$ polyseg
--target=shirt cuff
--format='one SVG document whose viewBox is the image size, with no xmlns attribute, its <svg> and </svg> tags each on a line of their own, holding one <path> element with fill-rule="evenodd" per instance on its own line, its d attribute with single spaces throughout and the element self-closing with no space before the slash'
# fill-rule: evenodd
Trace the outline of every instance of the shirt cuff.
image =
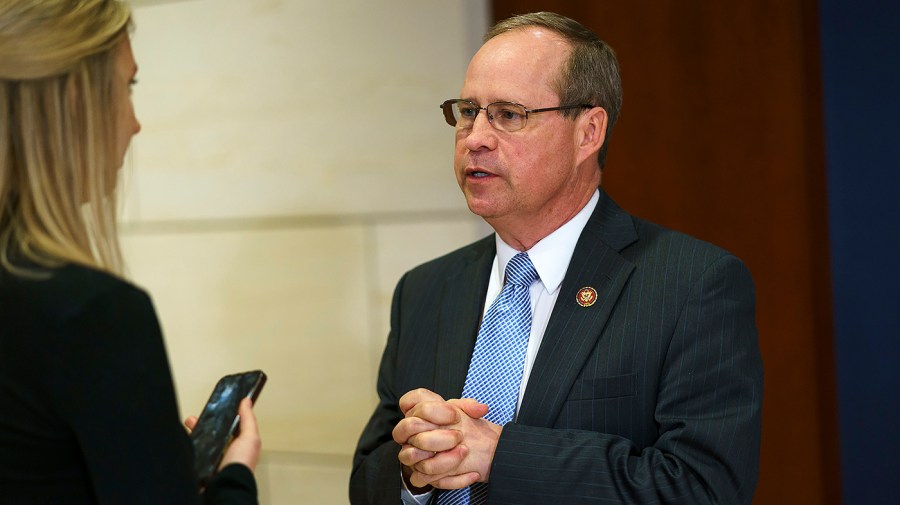
<svg viewBox="0 0 900 505">
<path fill-rule="evenodd" d="M 400 476 L 401 488 L 400 498 L 403 505 L 427 505 L 431 497 L 434 493 L 434 489 L 421 494 L 415 495 L 409 489 L 402 474 L 402 468 L 401 470 Z"/>
</svg>

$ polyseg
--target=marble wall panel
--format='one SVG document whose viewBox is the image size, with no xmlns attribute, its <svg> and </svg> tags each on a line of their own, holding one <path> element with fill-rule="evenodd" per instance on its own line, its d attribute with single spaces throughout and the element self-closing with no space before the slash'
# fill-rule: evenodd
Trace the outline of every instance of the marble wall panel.
<svg viewBox="0 0 900 505">
<path fill-rule="evenodd" d="M 351 468 L 351 459 L 347 457 L 340 457 L 321 455 L 313 455 L 268 451 L 262 457 L 256 473 L 259 489 L 260 502 L 269 505 L 290 505 L 305 504 L 328 505 L 344 505 L 348 503 L 349 476 Z"/>
<path fill-rule="evenodd" d="M 270 377 L 256 410 L 268 449 L 350 454 L 370 408 L 375 372 L 371 363 L 369 328 L 370 316 L 364 257 L 363 233 L 361 227 L 347 226 L 334 228 L 272 229 L 167 233 L 130 233 L 125 236 L 126 255 L 135 281 L 150 290 L 159 313 L 180 398 L 182 414 L 199 412 L 220 375 L 261 367 Z"/>
<path fill-rule="evenodd" d="M 458 95 L 466 65 L 484 28 L 486 2 L 386 1 L 349 0 L 335 3 L 312 0 L 193 0 L 189 1 L 135 3 L 133 45 L 140 70 L 134 94 L 135 109 L 145 128 L 133 141 L 133 169 L 127 218 L 133 220 L 162 220 L 400 211 L 461 208 L 451 181 L 453 131 L 444 122 L 437 104 Z"/>
</svg>

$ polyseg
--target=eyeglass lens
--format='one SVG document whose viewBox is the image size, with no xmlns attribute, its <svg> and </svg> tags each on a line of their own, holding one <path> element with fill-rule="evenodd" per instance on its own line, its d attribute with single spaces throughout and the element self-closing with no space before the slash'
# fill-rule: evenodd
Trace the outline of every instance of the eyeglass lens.
<svg viewBox="0 0 900 505">
<path fill-rule="evenodd" d="M 514 103 L 496 102 L 485 107 L 489 122 L 497 129 L 509 132 L 521 129 L 525 126 L 527 115 L 526 109 L 522 106 Z M 471 128 L 482 108 L 469 101 L 459 100 L 445 102 L 443 106 L 445 118 L 450 125 L 459 128 Z"/>
</svg>

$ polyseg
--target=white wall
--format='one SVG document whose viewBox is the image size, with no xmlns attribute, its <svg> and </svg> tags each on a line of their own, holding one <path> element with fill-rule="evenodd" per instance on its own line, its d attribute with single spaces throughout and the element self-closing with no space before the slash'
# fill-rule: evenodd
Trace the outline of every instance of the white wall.
<svg viewBox="0 0 900 505">
<path fill-rule="evenodd" d="M 377 363 L 387 334 L 390 299 L 395 282 L 406 269 L 487 234 L 485 226 L 467 211 L 452 173 L 453 130 L 444 123 L 437 104 L 458 94 L 465 68 L 487 26 L 487 0 L 322 1 L 318 0 L 132 0 L 136 28 L 132 41 L 140 70 L 133 100 L 144 130 L 135 138 L 125 173 L 123 243 L 132 278 L 152 293 L 164 330 L 183 415 L 199 412 L 219 375 L 261 367 L 270 377 L 256 410 L 264 437 L 264 452 L 258 475 L 263 503 L 346 503 L 350 460 L 354 444 L 373 406 Z"/>
</svg>

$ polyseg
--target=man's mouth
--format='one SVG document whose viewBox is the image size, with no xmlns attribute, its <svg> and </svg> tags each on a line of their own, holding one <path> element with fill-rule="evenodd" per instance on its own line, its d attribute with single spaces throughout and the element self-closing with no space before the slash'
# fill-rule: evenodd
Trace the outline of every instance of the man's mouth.
<svg viewBox="0 0 900 505">
<path fill-rule="evenodd" d="M 470 168 L 466 170 L 466 175 L 470 177 L 479 178 L 483 178 L 495 175 L 495 174 L 479 168 Z"/>
</svg>

